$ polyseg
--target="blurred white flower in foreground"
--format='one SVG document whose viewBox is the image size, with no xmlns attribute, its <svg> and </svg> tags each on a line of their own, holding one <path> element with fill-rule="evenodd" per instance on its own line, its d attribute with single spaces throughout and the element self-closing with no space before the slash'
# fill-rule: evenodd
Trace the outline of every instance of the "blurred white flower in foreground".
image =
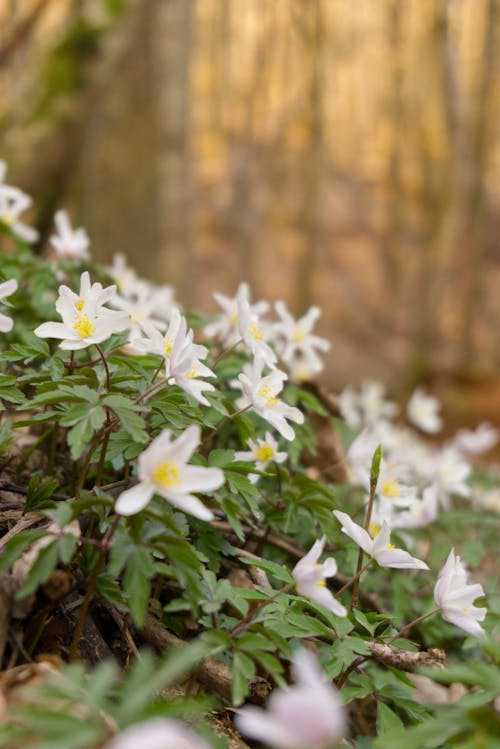
<svg viewBox="0 0 500 749">
<path fill-rule="evenodd" d="M 487 609 L 483 607 L 478 608 L 473 605 L 474 599 L 484 595 L 484 590 L 480 584 L 467 585 L 467 573 L 459 557 L 455 556 L 454 549 L 452 549 L 444 566 L 440 572 L 434 590 L 434 598 L 436 603 L 441 609 L 443 618 L 472 635 L 479 635 L 484 634 L 484 630 L 477 622 L 483 621 L 486 615 Z"/>
<path fill-rule="evenodd" d="M 285 373 L 277 369 L 272 370 L 270 374 L 263 376 L 264 360 L 259 355 L 254 358 L 251 376 L 241 372 L 238 378 L 241 383 L 244 394 L 248 399 L 256 413 L 258 414 L 276 428 L 285 439 L 293 440 L 295 436 L 293 428 L 287 423 L 287 419 L 300 424 L 304 423 L 304 415 L 300 410 L 283 402 L 278 396 L 287 377 Z"/>
<path fill-rule="evenodd" d="M 268 311 L 269 305 L 267 301 L 261 301 L 254 304 L 250 304 L 250 288 L 247 282 L 241 282 L 234 297 L 229 297 L 217 292 L 212 295 L 223 311 L 223 314 L 218 317 L 215 321 L 205 326 L 204 333 L 208 338 L 215 338 L 221 341 L 222 345 L 227 347 L 235 344 L 242 338 L 238 328 L 239 316 L 238 306 L 244 299 L 250 306 L 250 313 L 255 315 L 259 318 Z"/>
<path fill-rule="evenodd" d="M 326 537 L 315 542 L 309 552 L 294 566 L 293 573 L 296 584 L 297 592 L 302 596 L 322 605 L 336 615 L 344 618 L 347 614 L 346 609 L 336 600 L 331 592 L 326 586 L 325 579 L 334 576 L 337 572 L 337 562 L 331 557 L 321 564 L 317 563 L 323 551 Z"/>
<path fill-rule="evenodd" d="M 116 736 L 106 744 L 105 749 L 210 749 L 209 745 L 195 734 L 189 726 L 177 720 L 158 717 L 131 726 Z"/>
<path fill-rule="evenodd" d="M 323 370 L 324 366 L 322 360 L 318 355 L 317 351 L 327 352 L 331 349 L 329 341 L 312 333 L 313 328 L 321 313 L 320 309 L 316 306 L 312 306 L 304 316 L 295 321 L 283 301 L 277 301 L 275 307 L 281 321 L 273 325 L 273 329 L 276 336 L 278 350 L 282 361 L 287 365 L 292 379 L 297 380 L 312 379 Z"/>
<path fill-rule="evenodd" d="M 335 687 L 326 679 L 315 658 L 304 650 L 300 650 L 293 658 L 293 672 L 296 684 L 286 689 L 275 689 L 269 698 L 267 710 L 249 706 L 240 710 L 236 717 L 237 728 L 244 734 L 276 749 L 331 749 L 346 733 L 346 720 L 345 709 Z"/>
<path fill-rule="evenodd" d="M 17 280 L 14 279 L 10 279 L 0 284 L 0 300 L 2 300 L 14 293 L 17 290 L 18 286 Z M 12 329 L 13 325 L 13 320 L 6 315 L 0 313 L 0 332 L 8 332 Z"/>
<path fill-rule="evenodd" d="M 390 528 L 384 520 L 380 529 L 373 527 L 373 539 L 366 530 L 354 522 L 347 514 L 334 509 L 333 513 L 342 525 L 341 530 L 354 541 L 381 566 L 402 569 L 429 569 L 426 563 L 412 556 L 404 550 L 395 548 L 390 541 Z"/>
<path fill-rule="evenodd" d="M 103 305 L 112 300 L 116 292 L 116 286 L 103 287 L 100 283 L 91 284 L 89 273 L 84 271 L 81 276 L 80 290 L 77 294 L 64 285 L 59 287 L 59 296 L 56 302 L 56 310 L 63 319 L 63 323 L 53 322 L 46 322 L 36 328 L 34 332 L 37 336 L 44 338 L 61 338 L 60 348 L 68 350 L 76 350 L 85 348 L 93 344 L 98 344 L 106 340 L 113 334 L 125 330 L 128 324 L 128 315 L 108 309 Z"/>
<path fill-rule="evenodd" d="M 5 161 L 0 160 L 0 221 L 7 225 L 17 237 L 28 243 L 36 242 L 39 236 L 36 230 L 20 221 L 21 214 L 31 207 L 32 203 L 31 197 L 17 187 L 11 186 L 4 183 L 7 167 Z"/>
<path fill-rule="evenodd" d="M 202 393 L 205 391 L 211 391 L 215 389 L 213 385 L 197 378 L 202 377 L 215 377 L 215 373 L 202 363 L 208 352 L 205 346 L 198 345 L 193 343 L 193 332 L 191 328 L 188 332 L 186 320 L 176 308 L 171 315 L 171 319 L 165 335 L 151 325 L 147 331 L 147 338 L 134 339 L 134 344 L 137 348 L 146 352 L 163 356 L 166 367 L 165 376 L 195 398 L 199 402 L 207 406 L 211 405 Z"/>
<path fill-rule="evenodd" d="M 409 401 L 407 408 L 407 413 L 409 421 L 423 431 L 430 434 L 434 434 L 440 431 L 442 427 L 442 420 L 439 414 L 440 405 L 439 400 L 426 394 L 422 388 L 417 388 L 413 393 Z"/>
<path fill-rule="evenodd" d="M 462 429 L 458 431 L 452 444 L 459 450 L 467 454 L 473 455 L 488 451 L 497 444 L 500 438 L 500 431 L 487 423 L 482 423 L 474 430 Z"/>
<path fill-rule="evenodd" d="M 281 463 L 285 461 L 288 456 L 287 452 L 278 452 L 278 444 L 270 432 L 266 432 L 265 439 L 258 439 L 255 441 L 249 439 L 247 443 L 250 448 L 250 451 L 237 451 L 234 456 L 235 460 L 250 462 L 255 462 L 257 470 L 264 471 L 270 462 Z M 252 483 L 256 483 L 260 477 L 256 474 L 250 474 L 249 478 Z"/>
<path fill-rule="evenodd" d="M 50 237 L 50 243 L 59 257 L 66 258 L 71 258 L 77 260 L 85 260 L 89 258 L 89 254 L 88 249 L 90 245 L 90 240 L 84 228 L 72 229 L 68 214 L 65 210 L 60 210 L 55 213 L 54 218 L 57 233 Z"/>
<path fill-rule="evenodd" d="M 192 424 L 179 437 L 172 441 L 172 433 L 164 429 L 138 458 L 138 471 L 139 483 L 121 494 L 116 502 L 115 509 L 117 513 L 127 516 L 140 512 L 147 506 L 154 494 L 160 495 L 176 507 L 203 520 L 212 520 L 213 513 L 196 497 L 190 492 L 207 492 L 219 488 L 225 481 L 224 472 L 218 468 L 186 465 L 200 441 L 200 427 Z"/>
</svg>

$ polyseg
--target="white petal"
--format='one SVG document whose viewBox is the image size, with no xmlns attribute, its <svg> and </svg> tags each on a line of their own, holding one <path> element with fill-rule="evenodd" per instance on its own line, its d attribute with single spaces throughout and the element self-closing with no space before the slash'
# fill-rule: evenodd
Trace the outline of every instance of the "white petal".
<svg viewBox="0 0 500 749">
<path fill-rule="evenodd" d="M 340 511 L 334 510 L 333 513 L 342 525 L 342 532 L 349 536 L 353 540 L 368 554 L 372 555 L 373 542 L 367 531 L 353 521 L 347 514 Z"/>
<path fill-rule="evenodd" d="M 37 327 L 34 331 L 35 335 L 42 338 L 57 338 L 64 339 L 73 338 L 74 335 L 65 324 L 56 322 L 46 322 Z"/>
<path fill-rule="evenodd" d="M 12 294 L 16 291 L 18 287 L 18 283 L 16 279 L 10 279 L 0 284 L 0 299 L 4 299 Z"/>
<path fill-rule="evenodd" d="M 214 518 L 213 513 L 195 496 L 188 494 L 183 494 L 157 488 L 155 492 L 169 501 L 169 502 L 183 511 L 208 522 Z"/>
<path fill-rule="evenodd" d="M 146 482 L 140 482 L 135 486 L 125 491 L 119 496 L 115 505 L 115 510 L 119 515 L 129 516 L 137 513 L 144 509 L 148 504 L 154 492 L 152 485 Z"/>
<path fill-rule="evenodd" d="M 406 551 L 399 549 L 391 549 L 373 553 L 373 557 L 380 566 L 401 569 L 421 569 L 428 570 L 429 568 L 426 563 L 412 556 Z"/>
<path fill-rule="evenodd" d="M 191 466 L 189 465 L 183 467 L 180 472 L 179 478 L 182 486 L 183 491 L 190 492 L 201 492 L 210 491 L 218 488 L 224 484 L 225 480 L 224 472 L 220 469 L 215 467 Z"/>
<path fill-rule="evenodd" d="M 10 332 L 11 329 L 12 331 L 13 325 L 13 320 L 9 317 L 5 315 L 0 313 L 0 332 Z"/>
</svg>

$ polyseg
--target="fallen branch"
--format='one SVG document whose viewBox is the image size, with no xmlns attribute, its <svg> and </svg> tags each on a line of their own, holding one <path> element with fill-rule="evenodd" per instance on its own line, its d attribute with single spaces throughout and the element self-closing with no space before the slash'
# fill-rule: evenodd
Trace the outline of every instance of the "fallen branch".
<svg viewBox="0 0 500 749">
<path fill-rule="evenodd" d="M 384 644 L 370 642 L 368 644 L 372 657 L 381 664 L 388 666 L 392 666 L 401 670 L 413 672 L 422 667 L 438 666 L 442 667 L 445 661 L 446 655 L 443 650 L 436 648 L 431 648 L 425 651 L 407 651 Z"/>
<path fill-rule="evenodd" d="M 196 679 L 208 691 L 216 693 L 230 701 L 231 697 L 232 677 L 226 664 L 213 658 L 206 658 L 198 667 L 196 671 Z M 139 633 L 142 638 L 160 652 L 181 646 L 187 643 L 170 632 L 154 617 L 148 616 Z M 257 677 L 250 683 L 250 692 L 248 700 L 256 704 L 263 704 L 271 691 L 271 686 L 268 681 L 261 677 Z"/>
</svg>

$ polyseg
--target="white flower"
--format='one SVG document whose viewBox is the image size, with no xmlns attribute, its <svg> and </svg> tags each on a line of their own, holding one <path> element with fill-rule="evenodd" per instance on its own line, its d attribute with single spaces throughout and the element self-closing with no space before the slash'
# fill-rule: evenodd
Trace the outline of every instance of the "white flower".
<svg viewBox="0 0 500 749">
<path fill-rule="evenodd" d="M 275 353 L 265 341 L 265 335 L 258 315 L 253 312 L 247 299 L 243 298 L 238 300 L 238 328 L 241 338 L 250 350 L 253 356 L 260 355 L 267 366 L 273 367 L 276 362 L 277 358 Z"/>
<path fill-rule="evenodd" d="M 482 423 L 474 430 L 463 429 L 458 432 L 453 442 L 454 445 L 461 451 L 468 454 L 478 454 L 489 450 L 496 445 L 500 437 L 500 431 L 487 423 Z"/>
<path fill-rule="evenodd" d="M 339 402 L 342 414 L 347 423 L 352 428 L 365 427 L 378 428 L 379 422 L 391 420 L 398 412 L 397 404 L 385 399 L 385 389 L 381 383 L 374 381 L 366 381 L 362 383 L 359 394 L 350 386 L 346 387 L 339 396 Z"/>
<path fill-rule="evenodd" d="M 61 349 L 76 350 L 85 348 L 93 344 L 98 344 L 106 340 L 113 334 L 126 329 L 128 322 L 128 315 L 110 310 L 103 306 L 112 299 L 116 291 L 116 286 L 103 288 L 99 282 L 91 285 L 88 271 L 81 274 L 80 292 L 76 294 L 67 287 L 63 285 L 59 287 L 59 296 L 56 302 L 56 310 L 63 319 L 63 323 L 53 322 L 44 323 L 35 329 L 34 333 L 43 338 L 62 338 Z"/>
<path fill-rule="evenodd" d="M 296 584 L 297 592 L 302 596 L 322 605 L 336 615 L 344 618 L 347 614 L 346 609 L 337 601 L 326 586 L 325 579 L 334 576 L 337 572 L 337 562 L 331 557 L 321 564 L 317 563 L 323 551 L 325 543 L 325 536 L 321 540 L 317 540 L 309 551 L 296 565 L 293 570 L 293 574 Z"/>
<path fill-rule="evenodd" d="M 87 233 L 83 228 L 72 229 L 68 214 L 65 210 L 60 210 L 55 213 L 54 220 L 56 227 L 57 233 L 50 237 L 50 242 L 59 257 L 70 258 L 78 260 L 85 260 L 89 258 L 89 254 L 88 250 L 90 243 Z"/>
<path fill-rule="evenodd" d="M 115 508 L 117 513 L 128 516 L 139 512 L 147 506 L 154 494 L 158 494 L 180 509 L 204 520 L 212 520 L 213 513 L 196 497 L 190 492 L 207 492 L 219 488 L 225 481 L 224 472 L 218 468 L 186 465 L 200 441 L 200 427 L 192 424 L 173 442 L 170 430 L 164 430 L 139 457 L 138 462 L 139 483 L 121 494 L 117 500 Z"/>
<path fill-rule="evenodd" d="M 270 462 L 281 463 L 287 459 L 287 452 L 278 452 L 278 444 L 270 432 L 266 432 L 265 439 L 258 439 L 255 441 L 249 439 L 247 443 L 251 451 L 237 451 L 234 456 L 235 460 L 239 460 L 249 462 L 255 461 L 256 467 L 259 471 L 264 471 Z M 250 474 L 250 481 L 255 484 L 260 477 L 256 474 Z"/>
<path fill-rule="evenodd" d="M 317 307 L 313 305 L 304 316 L 297 320 L 291 315 L 283 301 L 278 301 L 274 306 L 282 322 L 274 324 L 273 328 L 276 335 L 282 361 L 287 365 L 292 379 L 297 380 L 311 379 L 323 370 L 323 362 L 316 351 L 329 352 L 330 346 L 329 341 L 316 335 L 311 332 L 322 311 Z"/>
<path fill-rule="evenodd" d="M 263 418 L 276 428 L 285 439 L 293 440 L 295 436 L 293 428 L 287 423 L 287 419 L 302 424 L 305 417 L 299 409 L 288 405 L 282 401 L 278 396 L 287 377 L 285 373 L 277 369 L 272 370 L 270 374 L 262 377 L 262 371 L 265 363 L 259 354 L 254 359 L 251 376 L 241 373 L 238 378 L 241 383 L 244 394 L 252 405 L 253 409 Z"/>
<path fill-rule="evenodd" d="M 129 343 L 133 344 L 152 328 L 161 329 L 165 327 L 164 321 L 154 317 L 155 302 L 151 295 L 150 290 L 145 287 L 138 286 L 137 295 L 127 297 L 116 294 L 112 301 L 113 307 L 127 313 L 129 317 Z"/>
<path fill-rule="evenodd" d="M 380 529 L 372 527 L 374 538 L 372 538 L 366 530 L 357 524 L 345 513 L 336 510 L 332 512 L 342 525 L 341 530 L 353 540 L 370 556 L 381 566 L 402 569 L 430 569 L 424 562 L 412 556 L 404 550 L 395 548 L 390 542 L 390 528 L 384 520 Z"/>
<path fill-rule="evenodd" d="M 38 241 L 39 235 L 36 230 L 20 221 L 20 215 L 32 206 L 32 198 L 18 188 L 0 183 L 0 221 L 9 226 L 13 233 L 21 239 L 28 243 L 32 243 Z"/>
<path fill-rule="evenodd" d="M 220 316 L 216 321 L 207 325 L 204 330 L 204 334 L 210 338 L 216 338 L 220 340 L 223 345 L 227 347 L 236 344 L 241 338 L 238 328 L 239 316 L 238 309 L 238 305 L 241 300 L 247 301 L 250 305 L 250 312 L 259 317 L 268 310 L 269 305 L 266 301 L 261 301 L 254 304 L 250 304 L 250 288 L 248 283 L 242 282 L 239 286 L 236 295 L 232 298 L 216 292 L 212 295 L 222 309 L 224 314 Z"/>
<path fill-rule="evenodd" d="M 210 749 L 207 743 L 197 736 L 189 726 L 177 720 L 158 717 L 131 726 L 116 736 L 105 745 L 105 749 L 152 749 Z"/>
<path fill-rule="evenodd" d="M 443 507 L 447 508 L 450 504 L 450 495 L 458 495 L 464 497 L 470 496 L 471 489 L 467 482 L 471 469 L 469 464 L 457 450 L 452 447 L 447 446 L 435 454 L 431 459 L 429 468 L 430 480 L 435 483 L 438 489 L 439 499 Z"/>
<path fill-rule="evenodd" d="M 424 488 L 422 499 L 413 499 L 405 511 L 392 513 L 391 518 L 391 525 L 393 529 L 406 529 L 421 528 L 426 526 L 433 522 L 436 518 L 438 513 L 438 491 L 436 485 L 432 485 Z"/>
<path fill-rule="evenodd" d="M 147 333 L 148 337 L 134 340 L 134 346 L 150 353 L 158 354 L 164 357 L 166 366 L 166 377 L 191 395 L 202 404 L 209 406 L 210 404 L 203 394 L 204 391 L 211 391 L 215 389 L 213 385 L 197 378 L 202 377 L 215 377 L 214 372 L 201 362 L 208 354 L 206 347 L 193 343 L 193 330 L 187 330 L 187 324 L 185 318 L 181 316 L 179 310 L 173 309 L 168 329 L 164 335 L 154 327 L 150 327 Z"/>
<path fill-rule="evenodd" d="M 0 301 L 14 293 L 18 287 L 18 283 L 16 279 L 10 279 L 0 284 Z M 9 317 L 1 313 L 0 314 L 0 332 L 8 332 L 12 329 L 13 325 L 13 320 Z"/>
<path fill-rule="evenodd" d="M 346 720 L 345 709 L 335 687 L 326 679 L 315 658 L 303 649 L 294 654 L 293 669 L 296 684 L 288 689 L 277 689 L 273 691 L 268 701 L 266 710 L 250 706 L 242 708 L 236 716 L 236 727 L 244 734 L 276 749 L 328 749 L 338 742 L 346 733 Z"/>
<path fill-rule="evenodd" d="M 137 286 L 140 282 L 134 269 L 128 265 L 126 257 L 121 253 L 116 253 L 113 258 L 113 264 L 107 268 L 109 274 L 115 282 L 120 293 L 128 298 L 131 295 L 137 294 Z"/>
<path fill-rule="evenodd" d="M 442 420 L 438 412 L 440 407 L 439 401 L 435 398 L 426 394 L 422 388 L 417 388 L 413 393 L 409 401 L 407 408 L 407 414 L 411 423 L 423 431 L 430 434 L 434 434 L 440 431 L 442 427 Z"/>
<path fill-rule="evenodd" d="M 459 557 L 454 555 L 454 549 L 452 549 L 444 566 L 440 572 L 434 590 L 434 598 L 437 605 L 441 608 L 443 618 L 472 635 L 480 635 L 485 633 L 477 621 L 483 621 L 486 615 L 487 608 L 478 608 L 473 605 L 474 599 L 485 594 L 481 584 L 467 585 L 467 573 Z"/>
</svg>

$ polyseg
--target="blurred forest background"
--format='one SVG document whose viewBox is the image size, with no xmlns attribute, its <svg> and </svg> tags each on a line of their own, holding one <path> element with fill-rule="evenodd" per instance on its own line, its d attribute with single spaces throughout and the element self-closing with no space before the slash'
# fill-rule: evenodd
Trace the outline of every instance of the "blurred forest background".
<svg viewBox="0 0 500 749">
<path fill-rule="evenodd" d="M 51 230 L 54 209 L 67 207 L 75 224 L 88 228 L 94 258 L 108 262 L 115 252 L 124 252 L 144 276 L 174 284 L 184 305 L 213 313 L 212 291 L 233 294 L 242 278 L 252 282 L 254 298 L 284 298 L 297 316 L 314 302 L 324 310 L 318 331 L 332 340 L 327 377 L 336 386 L 379 375 L 397 388 L 416 381 L 460 383 L 476 393 L 476 410 L 489 419 L 500 369 L 500 43 L 500 0 L 95 0 L 0 0 L 0 154 L 9 164 L 9 180 L 36 197 L 33 219 L 42 233 L 41 252 Z M 455 391 L 456 405 L 464 400 L 461 389 Z"/>
</svg>

